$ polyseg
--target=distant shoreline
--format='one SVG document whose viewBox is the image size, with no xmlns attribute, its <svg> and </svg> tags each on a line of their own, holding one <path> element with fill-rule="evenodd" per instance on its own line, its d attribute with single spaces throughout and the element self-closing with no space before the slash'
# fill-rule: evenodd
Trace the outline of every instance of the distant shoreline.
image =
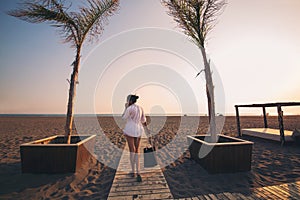
<svg viewBox="0 0 300 200">
<path fill-rule="evenodd" d="M 0 114 L 0 117 L 66 117 L 66 114 Z M 163 116 L 170 117 L 208 117 L 207 115 L 203 114 L 197 115 L 199 114 L 187 114 L 189 115 L 183 114 L 173 114 L 161 115 L 157 114 L 153 115 L 146 114 L 146 116 L 153 117 L 165 117 Z M 95 115 L 98 117 L 119 117 L 123 114 L 75 114 L 75 117 L 94 117 Z M 239 116 L 244 117 L 262 117 L 262 115 L 256 114 L 258 115 L 252 114 L 244 114 Z M 235 117 L 235 115 L 231 114 L 227 114 L 229 115 L 224 115 L 224 117 Z M 299 114 L 294 114 L 292 115 L 283 115 L 286 116 L 300 116 Z M 277 115 L 270 115 L 267 117 L 277 117 Z"/>
</svg>

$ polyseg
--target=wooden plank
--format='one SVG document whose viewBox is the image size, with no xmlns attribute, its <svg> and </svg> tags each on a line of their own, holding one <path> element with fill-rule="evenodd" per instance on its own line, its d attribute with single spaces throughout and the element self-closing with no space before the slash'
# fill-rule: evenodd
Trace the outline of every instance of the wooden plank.
<svg viewBox="0 0 300 200">
<path fill-rule="evenodd" d="M 272 188 L 275 188 L 273 189 L 281 193 L 282 194 L 284 194 L 287 198 L 291 196 L 289 192 L 288 192 L 282 188 L 281 188 L 280 184 L 279 186 L 272 186 Z"/>
<path fill-rule="evenodd" d="M 299 182 L 291 183 L 290 185 L 294 187 L 299 190 L 300 190 L 300 180 Z"/>
<path fill-rule="evenodd" d="M 295 196 L 300 197 L 300 182 L 296 182 L 294 183 L 284 184 L 276 186 L 277 187 L 280 189 L 281 189 L 281 191 L 286 193 L 288 195 L 292 195 L 293 198 Z"/>
<path fill-rule="evenodd" d="M 142 195 L 138 194 L 134 195 L 123 196 L 119 196 L 109 197 L 110 200 L 121 200 L 119 199 L 126 200 L 130 200 L 135 199 L 137 200 L 142 199 L 155 200 L 172 199 L 174 199 L 168 195 L 166 193 L 164 194 L 156 194 Z"/>
<path fill-rule="evenodd" d="M 148 181 L 159 181 L 163 179 L 165 177 L 162 175 L 154 175 L 151 177 L 146 177 L 148 176 L 144 173 L 141 173 L 141 177 L 142 175 L 143 180 Z M 131 182 L 136 179 L 134 179 L 131 177 L 128 176 L 130 175 L 124 176 L 125 175 L 120 176 L 117 174 L 116 173 L 115 178 L 118 182 Z"/>
<path fill-rule="evenodd" d="M 239 195 L 239 193 L 231 193 L 232 196 L 236 199 L 240 200 L 241 199 Z"/>
<path fill-rule="evenodd" d="M 160 195 L 171 196 L 168 194 L 170 194 L 168 189 L 161 189 L 157 190 L 153 189 L 149 189 L 147 190 L 141 190 L 137 191 L 135 190 L 131 190 L 120 192 L 113 192 L 115 191 L 110 192 L 109 197 L 119 196 L 123 196 L 140 195 L 146 195 L 155 194 Z"/>
<path fill-rule="evenodd" d="M 198 199 L 202 200 L 206 200 L 207 199 L 203 196 L 197 196 Z"/>
<path fill-rule="evenodd" d="M 148 176 L 147 173 L 143 173 L 145 172 L 141 173 L 143 180 L 154 181 L 158 181 L 163 179 L 165 177 L 161 174 L 153 174 L 153 176 Z M 116 174 L 115 177 L 116 180 L 120 182 L 127 182 L 131 180 L 131 181 L 136 179 L 134 179 L 128 175 L 120 175 Z"/>
<path fill-rule="evenodd" d="M 266 199 L 272 198 L 273 199 L 277 199 L 277 197 L 275 196 L 267 190 L 264 188 L 258 188 L 255 190 L 259 191 L 260 195 L 261 193 L 265 198 L 266 196 Z"/>
<path fill-rule="evenodd" d="M 138 198 L 141 199 L 157 200 L 166 199 L 170 199 L 173 197 L 169 194 L 171 193 L 161 193 L 163 194 L 158 194 L 142 195 L 138 195 Z"/>
<path fill-rule="evenodd" d="M 295 193 L 299 195 L 300 195 L 300 183 L 297 184 L 297 185 L 294 183 L 288 186 L 290 191 L 293 193 Z"/>
<path fill-rule="evenodd" d="M 264 199 L 267 199 L 271 197 L 274 198 L 276 198 L 273 194 L 266 190 L 265 191 L 265 187 L 260 188 L 256 189 L 256 190 L 260 191 L 260 194 L 266 198 Z"/>
<path fill-rule="evenodd" d="M 218 200 L 218 198 L 213 194 L 209 194 L 208 196 L 213 200 Z"/>
<path fill-rule="evenodd" d="M 124 182 L 117 182 L 113 183 L 112 187 L 130 187 L 140 185 L 140 186 L 147 185 L 164 185 L 168 184 L 166 182 L 162 180 L 156 181 L 149 181 L 145 182 L 147 181 L 139 182 L 141 183 L 134 181 L 136 180 L 130 180 L 132 181 Z"/>
<path fill-rule="evenodd" d="M 291 187 L 290 189 L 289 185 L 280 185 L 277 187 L 279 187 L 288 194 L 291 196 L 289 197 L 298 197 L 300 200 L 300 192 L 298 191 L 294 191 Z"/>
<path fill-rule="evenodd" d="M 231 200 L 236 200 L 237 198 L 232 194 L 228 192 L 223 193 L 225 196 Z"/>
<path fill-rule="evenodd" d="M 276 193 L 280 195 L 284 198 L 288 198 L 289 196 L 289 194 L 287 194 L 284 192 L 279 188 L 275 186 L 269 186 L 271 187 L 267 187 Z"/>
<path fill-rule="evenodd" d="M 148 172 L 145 174 L 147 178 L 148 177 L 155 175 L 161 175 L 160 170 L 161 169 L 156 169 L 158 170 L 148 170 L 150 171 L 143 170 L 143 173 Z M 128 174 L 129 174 L 128 171 L 119 171 L 115 173 L 117 174 L 115 175 L 121 176 L 125 176 L 129 177 Z"/>
<path fill-rule="evenodd" d="M 254 198 L 250 197 L 252 196 L 241 194 L 243 193 L 236 193 L 236 197 L 237 195 L 240 199 L 245 200 L 254 200 Z"/>
<path fill-rule="evenodd" d="M 136 199 L 132 196 L 122 196 L 121 198 L 118 196 L 114 196 L 116 197 L 109 197 L 110 200 L 121 200 L 119 199 L 126 200 L 131 200 Z"/>
<path fill-rule="evenodd" d="M 227 200 L 229 199 L 222 193 L 220 193 L 216 195 L 218 199 Z"/>
<path fill-rule="evenodd" d="M 215 194 L 211 194 L 196 196 L 200 199 L 204 200 L 221 199 L 228 200 L 226 199 L 233 200 L 238 199 L 253 200 L 264 199 L 262 200 L 269 199 L 300 199 L 300 181 L 297 181 L 299 182 L 283 184 L 279 185 L 256 188 L 250 191 L 251 193 L 247 194 L 239 193 L 233 193 L 227 192 Z"/>
<path fill-rule="evenodd" d="M 279 192 L 274 191 L 269 187 L 264 187 L 264 191 L 265 190 L 272 194 L 274 198 L 275 197 L 277 199 L 285 199 L 285 197 L 278 193 Z"/>
<path fill-rule="evenodd" d="M 209 196 L 207 195 L 203 195 L 203 197 L 207 200 L 211 200 Z"/>
<path fill-rule="evenodd" d="M 256 190 L 254 191 L 253 191 L 251 196 L 256 199 L 268 199 L 268 196 L 264 195 L 263 193 Z"/>
<path fill-rule="evenodd" d="M 277 107 L 278 105 L 281 106 L 300 106 L 300 102 L 278 102 L 276 103 L 272 103 L 256 104 L 240 105 L 234 105 L 237 107 Z"/>
<path fill-rule="evenodd" d="M 249 199 L 256 200 L 262 200 L 267 198 L 263 198 L 253 194 L 252 193 L 249 197 L 251 198 Z"/>
<path fill-rule="evenodd" d="M 137 185 L 133 187 L 131 186 L 127 187 L 129 186 L 121 187 L 115 187 L 111 189 L 111 192 L 121 192 L 130 190 L 131 191 L 148 190 L 158 190 L 162 189 L 162 190 L 166 188 L 166 186 L 164 185 L 151 185 L 151 187 L 148 186 L 150 185 L 146 185 L 146 184 L 144 185 Z"/>
</svg>

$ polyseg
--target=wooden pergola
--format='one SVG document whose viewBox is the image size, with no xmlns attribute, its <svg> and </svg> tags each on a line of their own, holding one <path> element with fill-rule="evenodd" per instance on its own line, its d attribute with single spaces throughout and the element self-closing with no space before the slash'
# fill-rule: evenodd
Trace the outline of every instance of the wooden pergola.
<svg viewBox="0 0 300 200">
<path fill-rule="evenodd" d="M 280 132 L 280 140 L 282 144 L 285 142 L 284 130 L 283 119 L 283 114 L 282 107 L 291 106 L 300 106 L 300 102 L 279 102 L 277 103 L 272 103 L 258 104 L 240 105 L 235 105 L 236 112 L 237 128 L 239 136 L 241 136 L 240 121 L 239 112 L 239 108 L 242 107 L 248 107 L 253 108 L 253 107 L 257 108 L 258 107 L 262 108 L 264 120 L 264 127 L 267 128 L 268 128 L 267 117 L 266 112 L 266 108 L 269 107 L 277 107 L 278 117 L 279 126 Z"/>
</svg>

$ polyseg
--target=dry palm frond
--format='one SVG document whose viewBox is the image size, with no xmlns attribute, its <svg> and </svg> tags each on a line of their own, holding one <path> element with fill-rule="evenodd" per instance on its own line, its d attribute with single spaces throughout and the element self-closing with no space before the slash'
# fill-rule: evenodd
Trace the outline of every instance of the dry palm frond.
<svg viewBox="0 0 300 200">
<path fill-rule="evenodd" d="M 163 2 L 169 9 L 169 15 L 173 17 L 174 19 L 184 31 L 186 35 L 190 37 L 196 45 L 200 47 L 204 47 L 204 44 L 208 34 L 213 28 L 215 24 L 217 17 L 223 9 L 224 5 L 226 4 L 226 0 L 163 0 Z"/>
<path fill-rule="evenodd" d="M 111 16 L 118 6 L 119 1 L 115 0 L 88 0 L 88 7 L 80 7 L 78 12 L 68 12 L 70 6 L 65 6 L 64 1 L 58 0 L 37 0 L 33 1 L 26 1 L 22 4 L 22 8 L 7 12 L 10 15 L 16 17 L 28 22 L 35 23 L 49 22 L 53 26 L 59 28 L 59 32 L 62 36 L 64 38 L 64 42 L 71 43 L 73 47 L 78 47 L 82 45 L 87 35 L 91 36 L 90 41 L 96 36 L 102 32 L 104 23 L 102 22 L 107 22 L 107 17 Z"/>
<path fill-rule="evenodd" d="M 87 37 L 85 36 L 90 36 L 90 40 L 96 36 L 96 37 L 101 34 L 103 30 L 103 26 L 107 23 L 107 18 L 113 14 L 116 10 L 118 6 L 118 1 L 114 0 L 107 0 L 103 1 L 93 0 L 87 0 L 89 7 L 87 8 L 83 8 L 85 7 L 80 8 L 80 12 L 74 15 L 79 26 L 81 31 L 83 41 Z"/>
</svg>

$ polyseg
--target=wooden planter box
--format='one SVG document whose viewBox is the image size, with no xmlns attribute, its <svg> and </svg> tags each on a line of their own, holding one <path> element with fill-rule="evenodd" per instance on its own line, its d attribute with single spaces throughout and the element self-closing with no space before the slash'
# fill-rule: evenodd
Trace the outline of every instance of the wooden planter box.
<svg viewBox="0 0 300 200">
<path fill-rule="evenodd" d="M 236 138 L 223 135 L 219 135 L 219 141 L 216 143 L 212 143 L 204 141 L 204 137 L 211 137 L 208 135 L 198 135 L 194 136 L 188 136 L 188 141 L 190 145 L 189 150 L 192 158 L 198 163 L 207 171 L 212 174 L 217 173 L 228 173 L 249 171 L 251 170 L 252 150 L 253 143 L 251 142 Z M 204 157 L 199 159 L 199 151 L 202 146 L 212 150 Z"/>
<path fill-rule="evenodd" d="M 66 144 L 66 140 L 65 136 L 54 136 L 39 140 L 24 144 L 20 146 L 21 161 L 23 173 L 74 173 L 81 168 L 84 163 L 92 156 L 94 152 L 95 138 L 96 134 L 91 136 L 71 136 L 71 144 Z"/>
</svg>

